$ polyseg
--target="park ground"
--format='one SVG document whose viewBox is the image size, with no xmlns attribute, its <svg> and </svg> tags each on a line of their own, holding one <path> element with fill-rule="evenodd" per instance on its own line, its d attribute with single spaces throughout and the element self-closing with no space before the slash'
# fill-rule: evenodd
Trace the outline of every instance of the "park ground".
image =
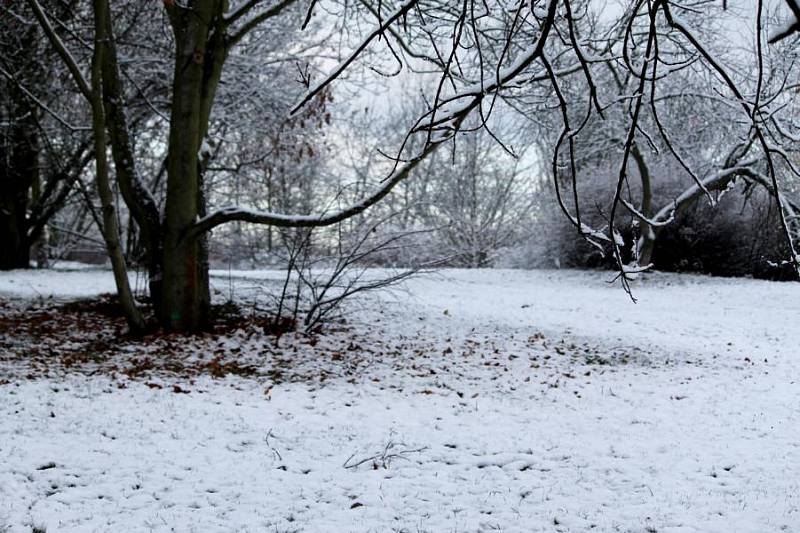
<svg viewBox="0 0 800 533">
<path fill-rule="evenodd" d="M 214 334 L 187 336 L 154 334 L 144 339 L 127 338 L 119 318 L 101 300 L 74 302 L 114 290 L 110 272 L 75 267 L 63 270 L 0 273 L 0 532 L 289 532 L 574 532 L 713 533 L 800 531 L 800 284 L 654 273 L 632 283 L 635 305 L 608 273 L 571 271 L 443 270 L 349 304 L 346 320 L 313 335 L 273 334 L 253 315 L 247 320 L 228 319 Z M 239 300 L 241 310 L 279 285 L 279 272 L 213 272 L 216 300 Z"/>
</svg>

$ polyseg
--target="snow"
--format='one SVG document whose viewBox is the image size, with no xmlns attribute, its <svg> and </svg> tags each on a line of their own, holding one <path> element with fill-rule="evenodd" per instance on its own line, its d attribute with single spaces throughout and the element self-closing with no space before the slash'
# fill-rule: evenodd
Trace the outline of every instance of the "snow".
<svg viewBox="0 0 800 533">
<path fill-rule="evenodd" d="M 7 272 L 0 272 L 0 296 L 16 298 L 65 300 L 91 297 L 101 294 L 114 293 L 116 289 L 112 272 L 102 267 L 77 267 L 71 264 L 67 264 L 62 268 L 55 270 L 38 270 L 32 269 Z M 132 285 L 137 288 L 145 287 L 146 279 L 144 274 L 134 272 L 129 275 Z"/>
<path fill-rule="evenodd" d="M 198 160 L 202 161 L 207 159 L 212 155 L 213 151 L 207 137 L 204 137 L 201 143 L 200 147 L 198 151 Z"/>
<path fill-rule="evenodd" d="M 780 26 L 774 29 L 770 35 L 769 40 L 772 43 L 776 42 L 800 30 L 800 21 L 793 15 L 790 14 L 786 22 Z"/>
<path fill-rule="evenodd" d="M 798 404 L 800 285 L 653 273 L 632 282 L 637 305 L 617 285 L 607 284 L 609 273 L 566 271 L 452 271 L 408 280 L 405 286 L 363 301 L 351 331 L 330 334 L 377 339 L 398 349 L 374 354 L 353 376 L 335 372 L 344 363 L 317 353 L 319 367 L 341 377 L 319 382 L 273 383 L 264 378 L 200 378 L 186 395 L 132 381 L 122 390 L 108 377 L 75 375 L 39 380 L 11 380 L 0 391 L 0 531 L 252 531 L 408 531 L 452 532 L 502 531 L 760 532 L 800 531 L 800 408 Z M 109 291 L 110 273 L 100 271 L 25 272 L 0 273 L 0 295 L 61 298 Z M 212 279 L 222 292 L 228 284 L 277 279 L 275 272 L 215 272 Z"/>
<path fill-rule="evenodd" d="M 800 285 L 788 283 L 778 283 L 747 279 L 733 279 L 654 273 L 632 284 L 635 305 L 617 283 L 607 283 L 614 275 L 601 272 L 553 271 L 474 270 L 457 272 L 441 279 L 425 278 L 416 280 L 412 293 L 422 295 L 416 301 L 432 314 L 438 307 L 448 306 L 463 328 L 489 323 L 515 331 L 534 328 L 545 332 L 601 342 L 606 345 L 653 346 L 669 352 L 700 352 L 706 355 L 722 355 L 733 350 L 761 354 L 780 353 L 789 356 L 797 355 L 800 337 L 797 321 L 800 316 Z"/>
</svg>

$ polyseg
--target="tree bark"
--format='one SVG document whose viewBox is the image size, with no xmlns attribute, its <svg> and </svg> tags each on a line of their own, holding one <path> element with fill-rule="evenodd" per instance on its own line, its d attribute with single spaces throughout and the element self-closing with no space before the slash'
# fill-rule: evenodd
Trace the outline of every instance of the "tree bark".
<svg viewBox="0 0 800 533">
<path fill-rule="evenodd" d="M 30 249 L 25 230 L 25 215 L 26 195 L 11 194 L 5 190 L 0 197 L 0 270 L 6 270 L 28 268 L 30 259 Z"/>
<path fill-rule="evenodd" d="M 109 16 L 107 0 L 94 0 L 95 31 L 95 49 L 92 63 L 91 84 L 92 125 L 95 144 L 96 179 L 98 192 L 102 205 L 103 223 L 102 230 L 108 254 L 111 261 L 119 300 L 131 330 L 137 333 L 145 330 L 145 320 L 137 307 L 131 290 L 121 243 L 112 189 L 110 184 L 107 151 L 105 110 L 102 87 L 103 63 L 108 41 L 105 22 Z"/>
<path fill-rule="evenodd" d="M 205 213 L 205 202 L 200 154 L 208 128 L 208 123 L 226 52 L 222 19 L 225 1 L 195 2 L 190 10 L 172 6 L 168 7 L 175 38 L 176 46 L 167 169 L 167 190 L 163 231 L 164 241 L 162 261 L 163 269 L 163 284 L 160 295 L 159 316 L 161 324 L 169 330 L 191 331 L 207 327 L 210 303 L 206 240 L 206 235 L 191 232 L 192 225 Z"/>
<path fill-rule="evenodd" d="M 0 133 L 2 137 L 0 141 L 0 270 L 29 268 L 30 248 L 33 243 L 28 234 L 30 225 L 28 215 L 31 199 L 32 188 L 39 185 L 40 176 L 39 159 L 40 145 L 37 109 L 30 105 L 27 96 L 13 83 L 8 81 L 0 85 L 0 123 L 4 123 Z M 41 80 L 36 59 L 38 35 L 34 28 L 26 26 L 12 19 L 4 30 L 17 34 L 20 48 L 12 58 L 13 69 L 34 84 Z"/>
<path fill-rule="evenodd" d="M 641 212 L 649 220 L 653 215 L 652 201 L 653 201 L 650 171 L 645 159 L 638 146 L 639 145 L 633 144 L 631 152 L 637 166 L 642 186 Z M 655 228 L 645 220 L 640 220 L 641 236 L 641 243 L 638 248 L 638 264 L 642 266 L 647 266 L 651 264 L 657 236 L 657 229 Z"/>
<path fill-rule="evenodd" d="M 125 96 L 121 79 L 115 38 L 108 0 L 103 0 L 103 9 L 110 15 L 105 18 L 103 29 L 106 41 L 102 65 L 102 88 L 106 121 L 117 180 L 121 193 L 140 232 L 141 239 L 146 255 L 146 262 L 148 267 L 150 291 L 155 309 L 158 315 L 160 299 L 154 296 L 161 294 L 162 280 L 162 240 L 159 209 L 151 193 L 142 182 L 136 169 L 133 145 L 127 116 Z"/>
<path fill-rule="evenodd" d="M 0 176 L 0 270 L 7 270 L 29 267 L 31 242 L 28 237 L 28 219 L 27 214 L 31 187 L 34 181 L 38 180 L 38 144 L 35 132 L 24 119 L 18 122 L 12 117 L 13 123 L 0 151 L 2 162 L 2 176 Z M 32 112 L 27 110 L 28 115 Z M 18 112 L 23 110 L 17 108 Z"/>
</svg>

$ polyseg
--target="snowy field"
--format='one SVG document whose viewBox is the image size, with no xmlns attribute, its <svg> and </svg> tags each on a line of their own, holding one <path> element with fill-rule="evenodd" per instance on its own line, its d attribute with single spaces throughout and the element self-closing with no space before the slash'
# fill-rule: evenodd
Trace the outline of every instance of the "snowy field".
<svg viewBox="0 0 800 533">
<path fill-rule="evenodd" d="M 187 394 L 132 379 L 124 389 L 104 374 L 25 379 L 0 365 L 0 443 L 0 532 L 168 532 L 475 532 L 592 531 L 666 533 L 800 531 L 800 285 L 652 273 L 634 284 L 635 304 L 603 272 L 447 271 L 408 281 L 402 288 L 370 297 L 351 313 L 351 330 L 332 334 L 353 338 L 350 351 L 359 355 L 358 371 L 343 371 L 351 356 L 305 347 L 297 359 L 332 378 L 273 384 L 268 377 L 198 377 Z M 114 282 L 107 271 L 0 273 L 2 300 L 70 298 L 112 291 Z M 247 284 L 276 274 L 216 272 L 213 281 L 220 294 L 247 291 Z"/>
</svg>

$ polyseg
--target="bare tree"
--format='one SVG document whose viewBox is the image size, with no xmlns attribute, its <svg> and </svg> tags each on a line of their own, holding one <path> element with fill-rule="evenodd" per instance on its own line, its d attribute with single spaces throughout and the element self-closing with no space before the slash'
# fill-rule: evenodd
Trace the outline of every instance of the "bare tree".
<svg viewBox="0 0 800 533">
<path fill-rule="evenodd" d="M 621 200 L 637 146 L 656 136 L 670 146 L 670 131 L 646 125 L 644 109 L 655 106 L 663 79 L 685 69 L 698 69 L 714 80 L 721 98 L 733 102 L 749 125 L 749 150 L 759 153 L 765 163 L 761 174 L 774 190 L 787 243 L 787 261 L 800 269 L 780 188 L 778 168 L 782 163 L 795 172 L 781 144 L 796 138 L 797 126 L 780 119 L 775 112 L 785 102 L 778 96 L 765 93 L 765 80 L 770 74 L 764 61 L 765 32 L 762 1 L 756 2 L 754 33 L 757 50 L 746 78 L 715 54 L 710 39 L 721 37 L 690 14 L 702 11 L 708 19 L 722 17 L 724 5 L 706 0 L 630 0 L 621 14 L 604 22 L 594 15 L 591 2 L 572 0 L 535 0 L 531 3 L 498 1 L 493 3 L 428 1 L 332 3 L 326 16 L 336 28 L 355 31 L 359 23 L 369 21 L 369 27 L 336 65 L 315 81 L 306 79 L 309 89 L 291 110 L 297 114 L 360 61 L 368 61 L 378 74 L 389 75 L 406 68 L 413 73 L 437 73 L 439 79 L 427 97 L 428 109 L 415 119 L 396 154 L 392 168 L 378 188 L 352 205 L 315 214 L 280 213 L 235 205 L 206 212 L 204 177 L 210 152 L 207 138 L 228 62 L 257 32 L 294 22 L 299 26 L 307 25 L 321 5 L 284 0 L 263 7 L 259 1 L 190 0 L 164 3 L 172 32 L 174 62 L 169 111 L 169 133 L 166 143 L 166 198 L 162 210 L 140 175 L 135 161 L 112 16 L 104 18 L 107 27 L 94 30 L 105 39 L 101 74 L 105 117 L 117 179 L 126 203 L 141 232 L 148 256 L 151 290 L 161 324 L 170 329 L 196 329 L 207 321 L 209 301 L 206 243 L 208 232 L 220 225 L 237 221 L 284 227 L 327 227 L 359 214 L 384 198 L 442 146 L 457 144 L 460 133 L 475 129 L 466 119 L 471 116 L 492 135 L 488 117 L 503 105 L 535 117 L 538 106 L 559 106 L 563 128 L 553 150 L 553 168 L 575 177 L 575 141 L 591 118 L 604 115 L 596 81 L 597 71 L 612 63 L 629 82 L 621 98 L 627 106 L 616 181 L 606 227 L 590 227 L 559 198 L 565 214 L 580 234 L 591 241 L 610 243 L 625 284 L 629 270 L 622 259 L 617 221 L 621 211 L 638 211 L 636 207 Z M 80 64 L 60 38 L 38 0 L 27 0 L 41 27 L 89 101 L 93 95 Z M 563 89 L 577 73 L 587 90 L 579 104 L 563 98 Z M 110 11 L 107 0 L 94 0 L 94 10 Z M 661 223 L 640 212 L 636 215 L 652 227 Z M 709 189 L 695 170 L 697 188 Z M 418 148 L 411 153 L 406 149 L 414 139 Z"/>
<path fill-rule="evenodd" d="M 516 244 L 533 223 L 532 215 L 537 183 L 534 173 L 534 162 L 529 158 L 523 140 L 516 136 L 522 142 L 514 143 L 516 158 L 506 154 L 486 130 L 479 130 L 463 139 L 456 151 L 431 157 L 415 180 L 426 180 L 431 191 L 430 197 L 423 202 L 421 221 L 426 227 L 441 228 L 434 234 L 433 245 L 442 253 L 453 257 L 453 264 L 474 268 L 489 266 L 499 250 Z M 518 125 L 510 121 L 506 126 L 494 125 L 492 129 L 497 135 L 502 127 L 504 143 Z"/>
<path fill-rule="evenodd" d="M 68 113 L 67 106 L 73 96 L 62 81 L 58 63 L 52 61 L 52 53 L 41 45 L 41 33 L 23 6 L 5 5 L 0 10 L 0 26 L 3 30 L 0 40 L 0 155 L 0 269 L 27 268 L 32 258 L 32 250 L 39 245 L 39 261 L 46 260 L 45 229 L 57 211 L 75 195 L 74 183 L 91 161 L 91 151 L 87 128 L 80 127 L 81 113 Z M 62 8 L 60 18 L 69 18 L 69 11 Z"/>
</svg>

